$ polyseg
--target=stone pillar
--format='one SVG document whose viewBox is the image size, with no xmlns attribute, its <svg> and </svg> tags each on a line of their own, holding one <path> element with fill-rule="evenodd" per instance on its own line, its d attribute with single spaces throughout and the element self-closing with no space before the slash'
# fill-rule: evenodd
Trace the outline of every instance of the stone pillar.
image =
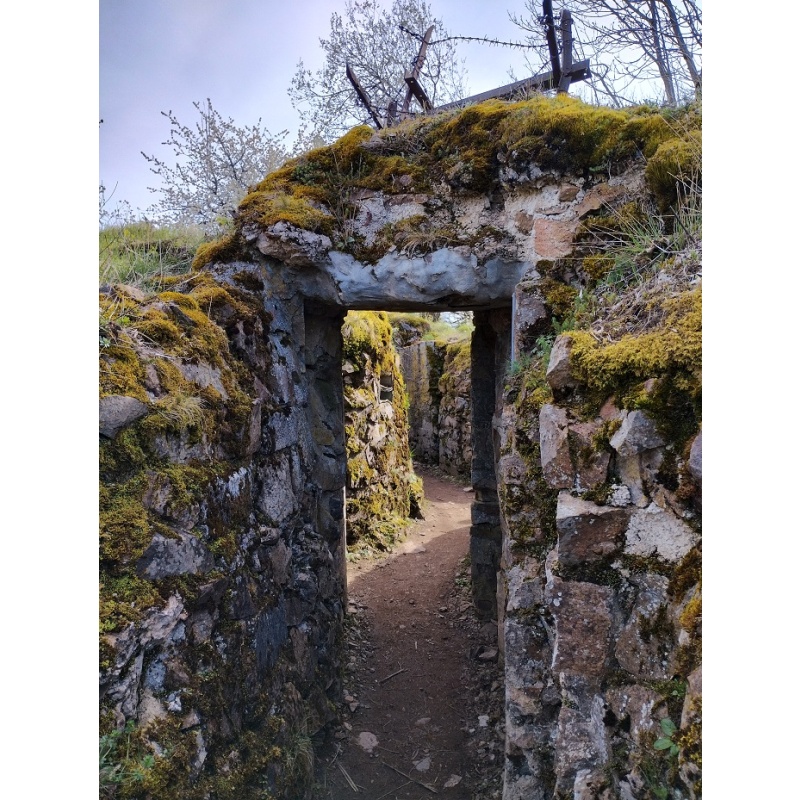
<svg viewBox="0 0 800 800">
<path fill-rule="evenodd" d="M 497 344 L 497 337 L 491 323 L 491 312 L 475 312 L 471 351 L 472 433 L 472 484 L 475 492 L 471 511 L 470 546 L 473 601 L 478 615 L 484 619 L 497 619 L 496 593 L 501 546 L 500 516 L 495 469 L 495 459 L 493 439 L 493 421 L 496 403 L 496 378 L 495 351 Z"/>
<path fill-rule="evenodd" d="M 305 309 L 305 362 L 309 389 L 308 424 L 311 435 L 312 466 L 310 475 L 312 502 L 310 512 L 312 525 L 327 541 L 335 563 L 335 573 L 341 582 L 341 596 L 344 609 L 347 601 L 345 533 L 345 502 L 346 460 L 342 371 L 342 346 L 341 327 L 345 313 L 342 309 L 307 305 Z"/>
</svg>

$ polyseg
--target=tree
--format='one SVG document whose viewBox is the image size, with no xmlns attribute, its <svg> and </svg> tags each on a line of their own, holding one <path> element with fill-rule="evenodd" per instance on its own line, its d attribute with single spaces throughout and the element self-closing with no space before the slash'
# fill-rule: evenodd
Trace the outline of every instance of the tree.
<svg viewBox="0 0 800 800">
<path fill-rule="evenodd" d="M 224 218 L 229 217 L 250 186 L 281 165 L 290 155 L 283 141 L 289 132 L 284 131 L 274 135 L 261 125 L 261 120 L 250 126 L 237 126 L 231 118 L 224 119 L 207 98 L 205 106 L 198 102 L 193 103 L 200 117 L 193 127 L 180 123 L 173 111 L 161 112 L 170 122 L 170 137 L 163 144 L 171 148 L 175 159 L 171 164 L 155 156 L 141 153 L 151 165 L 151 171 L 161 178 L 161 187 L 147 187 L 159 196 L 159 200 L 149 211 L 149 216 L 159 222 L 201 225 L 207 231 L 216 231 Z"/>
<path fill-rule="evenodd" d="M 693 0 L 565 0 L 564 7 L 572 11 L 576 44 L 591 61 L 592 78 L 588 83 L 594 100 L 619 105 L 635 101 L 652 94 L 655 86 L 660 84 L 666 104 L 675 105 L 699 93 L 701 89 L 702 12 L 699 4 Z M 540 42 L 542 20 L 540 3 L 536 0 L 527 0 L 526 9 L 530 17 L 512 17 L 512 21 Z"/>
<path fill-rule="evenodd" d="M 306 135 L 331 141 L 354 126 L 370 120 L 369 114 L 360 104 L 346 74 L 346 64 L 350 63 L 378 112 L 384 114 L 392 99 L 401 104 L 406 91 L 404 76 L 419 52 L 420 40 L 400 31 L 400 25 L 421 36 L 431 24 L 436 26 L 434 39 L 446 39 L 447 33 L 440 19 L 434 19 L 429 4 L 421 0 L 394 0 L 390 9 L 383 9 L 376 0 L 347 0 L 343 15 L 333 13 L 329 38 L 319 40 L 325 56 L 325 66 L 313 73 L 300 61 L 289 91 L 293 106 L 298 110 Z M 457 59 L 455 42 L 450 41 L 431 45 L 428 49 L 420 80 L 434 105 L 458 99 L 465 95 L 465 68 Z"/>
</svg>

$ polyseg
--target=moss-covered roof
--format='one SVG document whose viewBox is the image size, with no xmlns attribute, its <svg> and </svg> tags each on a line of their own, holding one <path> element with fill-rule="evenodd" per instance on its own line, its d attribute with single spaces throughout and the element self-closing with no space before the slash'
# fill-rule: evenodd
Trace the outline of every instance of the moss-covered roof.
<svg viewBox="0 0 800 800">
<path fill-rule="evenodd" d="M 591 177 L 592 173 L 611 173 L 635 159 L 648 159 L 647 181 L 660 204 L 669 205 L 674 187 L 673 175 L 696 167 L 702 115 L 697 107 L 667 111 L 648 106 L 614 109 L 589 105 L 569 96 L 538 97 L 519 102 L 492 100 L 461 110 L 417 119 L 377 133 L 367 126 L 356 127 L 332 145 L 316 149 L 292 160 L 254 186 L 237 209 L 235 232 L 199 250 L 193 267 L 243 254 L 243 227 L 265 228 L 282 221 L 332 238 L 334 246 L 349 249 L 348 223 L 354 216 L 352 194 L 360 189 L 391 193 L 429 192 L 444 184 L 457 193 L 485 193 L 502 182 L 513 182 L 513 172 L 528 172 L 532 165 L 543 171 Z"/>
</svg>

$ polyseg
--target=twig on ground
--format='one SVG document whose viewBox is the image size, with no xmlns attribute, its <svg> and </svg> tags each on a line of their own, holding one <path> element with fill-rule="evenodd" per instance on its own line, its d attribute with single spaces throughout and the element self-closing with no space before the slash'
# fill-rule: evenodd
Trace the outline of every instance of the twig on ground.
<svg viewBox="0 0 800 800">
<path fill-rule="evenodd" d="M 359 793 L 359 789 L 350 776 L 340 761 L 337 766 L 342 773 L 348 783 L 350 787 L 355 793 Z"/>
<path fill-rule="evenodd" d="M 390 679 L 400 674 L 408 671 L 408 669 L 404 668 L 392 673 L 384 678 L 379 680 L 379 684 L 383 684 Z"/>
<path fill-rule="evenodd" d="M 417 780 L 411 776 L 394 767 L 381 759 L 380 763 L 401 775 L 406 778 L 410 781 L 419 785 L 434 794 L 438 794 L 438 790 L 429 785 Z"/>
<path fill-rule="evenodd" d="M 390 794 L 398 791 L 411 783 L 411 781 L 407 781 L 407 782 L 395 788 L 391 789 L 378 797 L 376 800 L 381 800 L 386 797 Z"/>
</svg>

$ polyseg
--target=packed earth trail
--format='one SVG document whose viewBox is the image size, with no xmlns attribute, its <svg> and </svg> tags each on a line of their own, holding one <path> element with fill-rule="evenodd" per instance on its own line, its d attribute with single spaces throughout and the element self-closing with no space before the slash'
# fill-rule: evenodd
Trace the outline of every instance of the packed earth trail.
<svg viewBox="0 0 800 800">
<path fill-rule="evenodd" d="M 418 469 L 425 483 L 425 519 L 414 522 L 403 542 L 390 555 L 348 564 L 348 665 L 345 683 L 346 720 L 318 761 L 316 797 L 320 800 L 344 800 L 358 796 L 374 800 L 415 800 L 439 795 L 450 800 L 489 800 L 500 797 L 503 754 L 502 681 L 498 665 L 497 624 L 476 619 L 470 596 L 468 560 L 471 495 L 469 488 L 427 470 Z"/>
</svg>

